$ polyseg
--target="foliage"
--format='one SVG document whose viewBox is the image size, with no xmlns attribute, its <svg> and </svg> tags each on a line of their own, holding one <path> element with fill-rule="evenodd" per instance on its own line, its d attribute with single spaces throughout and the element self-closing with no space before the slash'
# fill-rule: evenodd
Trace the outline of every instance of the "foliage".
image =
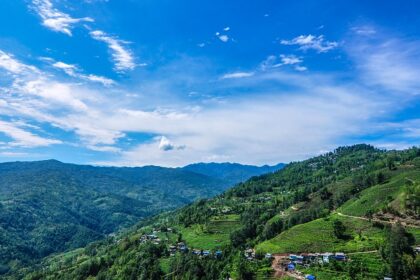
<svg viewBox="0 0 420 280">
<path fill-rule="evenodd" d="M 71 256 L 61 255 L 45 259 L 43 264 L 27 274 L 29 279 L 83 279 L 87 276 L 98 279 L 136 279 L 144 275 L 166 279 L 224 279 L 228 277 L 236 279 L 250 279 L 269 274 L 271 270 L 270 260 L 263 257 L 263 253 L 336 252 L 356 253 L 352 258 L 354 262 L 333 262 L 323 267 L 312 267 L 307 270 L 319 274 L 321 279 L 378 279 L 384 275 L 382 263 L 376 254 L 356 254 L 377 250 L 387 237 L 387 228 L 381 223 L 361 217 L 349 217 L 341 215 L 340 211 L 355 209 L 352 205 L 367 199 L 373 206 L 364 208 L 360 215 L 376 216 L 385 207 L 392 207 L 407 191 L 404 177 L 416 181 L 420 178 L 420 168 L 417 164 L 420 153 L 418 147 L 402 151 L 382 151 L 368 145 L 355 145 L 348 147 L 341 147 L 332 152 L 300 162 L 291 163 L 282 170 L 252 178 L 211 199 L 203 199 L 170 213 L 161 214 L 114 238 L 95 243 Z M 204 257 L 180 252 L 171 257 L 167 249 L 178 240 L 184 242 L 192 249 L 222 249 L 222 257 Z M 162 230 L 160 245 L 144 244 L 139 241 L 142 234 L 151 232 L 153 228 Z M 406 253 L 398 255 L 403 263 L 411 263 L 411 269 L 416 269 L 414 258 L 409 260 Z M 256 257 L 251 260 L 245 258 L 244 249 L 256 248 Z M 401 210 L 407 215 L 414 211 L 407 211 L 411 204 L 400 203 Z M 373 203 L 382 200 L 383 194 L 388 188 L 392 190 L 387 192 L 385 202 Z M 165 231 L 169 226 L 173 233 Z M 393 251 L 384 248 L 384 253 Z M 418 237 L 418 230 L 412 229 Z M 395 240 L 402 239 L 401 234 Z"/>
</svg>

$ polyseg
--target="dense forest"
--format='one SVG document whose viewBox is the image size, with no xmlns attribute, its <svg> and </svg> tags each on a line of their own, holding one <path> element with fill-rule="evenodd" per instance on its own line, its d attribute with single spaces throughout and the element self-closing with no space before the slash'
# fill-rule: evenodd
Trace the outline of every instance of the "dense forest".
<svg viewBox="0 0 420 280">
<path fill-rule="evenodd" d="M 401 151 L 386 151 L 362 144 L 348 147 L 341 147 L 332 152 L 300 162 L 291 163 L 280 171 L 252 178 L 211 199 L 201 199 L 188 206 L 172 212 L 161 214 L 142 222 L 127 232 L 92 243 L 84 248 L 52 256 L 43 260 L 41 265 L 24 269 L 15 274 L 6 274 L 8 278 L 13 279 L 25 276 L 25 279 L 228 279 L 270 279 L 279 274 L 286 278 L 292 279 L 302 275 L 313 275 L 320 279 L 381 279 L 386 276 L 395 279 L 416 279 L 420 271 L 420 257 L 415 251 L 415 245 L 420 243 L 420 149 L 414 148 Z M 319 254 L 328 252 L 344 255 L 347 261 L 314 262 L 297 266 L 296 272 L 286 270 L 278 260 L 291 254 Z"/>
<path fill-rule="evenodd" d="M 53 253 L 79 248 L 137 223 L 141 220 L 161 212 L 171 210 L 189 203 L 199 198 L 210 197 L 220 193 L 231 185 L 233 179 L 236 183 L 243 178 L 247 178 L 266 171 L 267 167 L 254 167 L 250 170 L 249 166 L 234 165 L 234 169 L 227 168 L 226 164 L 221 165 L 221 176 L 212 176 L 190 170 L 193 166 L 186 168 L 166 168 L 150 166 L 139 168 L 123 168 L 82 166 L 62 163 L 54 160 L 49 161 L 4 163 L 0 165 L 0 275 L 30 265 Z M 214 164 L 212 168 L 216 174 L 218 164 Z M 228 176 L 230 180 L 224 180 L 222 176 Z"/>
</svg>

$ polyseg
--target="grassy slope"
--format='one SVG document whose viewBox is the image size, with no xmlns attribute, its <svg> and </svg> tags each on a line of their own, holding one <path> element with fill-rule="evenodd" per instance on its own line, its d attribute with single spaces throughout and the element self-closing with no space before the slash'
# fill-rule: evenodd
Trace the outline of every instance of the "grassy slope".
<svg viewBox="0 0 420 280">
<path fill-rule="evenodd" d="M 239 225 L 239 215 L 224 215 L 222 216 L 218 216 L 214 219 L 211 220 L 209 224 L 205 226 L 201 225 L 196 225 L 192 227 L 187 228 L 183 227 L 178 227 L 178 229 L 182 234 L 182 236 L 186 241 L 190 248 L 194 248 L 206 250 L 210 250 L 219 249 L 226 245 L 230 244 L 230 233 L 236 229 Z"/>
<path fill-rule="evenodd" d="M 372 227 L 368 221 L 359 220 L 351 218 L 332 215 L 328 219 L 322 218 L 303 224 L 295 226 L 288 230 L 280 234 L 274 238 L 261 243 L 256 247 L 259 252 L 281 253 L 316 252 L 352 252 L 370 250 L 375 250 L 375 244 L 382 239 L 381 230 Z M 341 240 L 336 238 L 333 233 L 333 228 L 332 224 L 335 219 L 339 219 L 345 224 L 349 238 L 348 240 Z M 362 231 L 362 238 L 359 238 L 357 232 Z"/>
<path fill-rule="evenodd" d="M 318 252 L 335 251 L 353 252 L 358 251 L 373 250 L 378 242 L 383 239 L 383 232 L 376 228 L 374 228 L 370 222 L 347 217 L 340 217 L 336 215 L 331 215 L 329 219 L 320 219 L 307 223 L 295 226 L 271 239 L 257 245 L 257 251 L 276 253 L 299 252 Z M 357 198 L 350 199 L 336 211 L 347 215 L 358 216 L 365 216 L 370 209 L 373 213 L 379 212 L 384 207 L 391 203 L 395 203 L 404 191 L 404 187 L 406 180 L 420 181 L 420 171 L 402 167 L 395 171 L 389 174 L 391 178 L 388 182 L 373 186 L 361 192 Z M 353 237 L 349 240 L 345 241 L 337 239 L 333 234 L 332 221 L 339 218 L 346 225 L 348 234 Z M 420 243 L 420 229 L 408 228 L 408 231 L 412 233 Z M 362 231 L 363 241 L 358 236 L 359 230 Z M 272 219 L 278 219 L 281 217 L 277 215 Z"/>
<path fill-rule="evenodd" d="M 365 271 L 363 277 L 364 280 L 369 280 L 378 279 L 378 275 L 380 275 L 382 271 L 383 267 L 383 261 L 378 253 L 370 253 L 366 254 L 359 254 L 350 256 L 351 260 L 361 262 Z M 326 266 L 313 266 L 307 269 L 302 270 L 305 274 L 309 274 L 316 275 L 318 280 L 347 280 L 349 276 L 347 272 L 343 266 L 343 271 L 340 271 L 340 263 L 337 268 L 332 265 Z"/>
<path fill-rule="evenodd" d="M 380 210 L 388 204 L 394 200 L 404 191 L 403 187 L 407 179 L 410 179 L 416 181 L 420 181 L 420 171 L 416 170 L 411 170 L 413 171 L 404 172 L 394 177 L 388 182 L 384 184 L 374 186 L 361 192 L 360 197 L 351 199 L 338 209 L 337 211 L 347 215 L 360 216 L 365 216 L 370 209 L 374 214 Z"/>
</svg>

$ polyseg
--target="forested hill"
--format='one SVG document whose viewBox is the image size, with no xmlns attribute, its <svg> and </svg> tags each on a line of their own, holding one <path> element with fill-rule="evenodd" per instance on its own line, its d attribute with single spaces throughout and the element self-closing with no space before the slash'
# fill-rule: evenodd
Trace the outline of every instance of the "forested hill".
<svg viewBox="0 0 420 280">
<path fill-rule="evenodd" d="M 99 167 L 68 164 L 53 160 L 34 162 L 17 162 L 0 164 L 0 273 L 31 263 L 52 253 L 80 247 L 125 227 L 131 226 L 144 218 L 166 210 L 171 210 L 189 203 L 199 198 L 211 197 L 220 193 L 230 186 L 233 181 L 223 179 L 223 170 L 219 172 L 222 176 L 214 177 L 179 168 L 165 168 L 153 166 L 133 168 Z M 247 173 L 247 166 L 242 173 L 245 179 L 256 174 L 252 172 Z M 213 168 L 217 169 L 217 163 Z"/>
<path fill-rule="evenodd" d="M 339 148 L 332 152 L 300 162 L 291 163 L 279 171 L 253 178 L 212 199 L 204 199 L 169 214 L 163 214 L 139 225 L 130 232 L 94 243 L 83 249 L 45 259 L 35 272 L 23 271 L 27 279 L 228 279 L 270 279 L 280 275 L 301 279 L 294 271 L 286 271 L 282 257 L 290 254 L 340 252 L 346 254 L 347 261 L 313 262 L 306 265 L 294 264 L 301 275 L 312 274 L 319 280 L 348 279 L 382 279 L 387 275 L 397 280 L 416 279 L 420 266 L 419 257 L 414 254 L 413 246 L 420 243 L 420 149 L 414 148 L 402 151 L 382 151 L 367 144 Z M 275 258 L 265 257 L 266 253 L 277 254 Z"/>
<path fill-rule="evenodd" d="M 228 182 L 232 185 L 236 184 L 236 183 L 245 181 L 251 177 L 277 171 L 283 168 L 286 164 L 282 163 L 272 166 L 267 165 L 261 166 L 243 165 L 235 163 L 196 163 L 198 164 L 193 164 L 183 167 L 184 170 L 188 170 L 197 173 L 220 179 Z"/>
</svg>

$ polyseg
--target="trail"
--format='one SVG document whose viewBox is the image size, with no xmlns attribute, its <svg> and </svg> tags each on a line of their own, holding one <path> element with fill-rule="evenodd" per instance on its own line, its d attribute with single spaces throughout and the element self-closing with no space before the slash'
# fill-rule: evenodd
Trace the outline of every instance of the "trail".
<svg viewBox="0 0 420 280">
<path fill-rule="evenodd" d="M 398 222 L 396 221 L 386 221 L 376 218 L 371 218 L 371 219 L 364 217 L 348 215 L 338 212 L 334 212 L 336 213 L 340 216 L 352 218 L 361 220 L 370 221 L 374 221 L 384 223 L 392 224 L 396 224 Z M 405 223 L 401 223 L 403 226 L 408 227 L 416 228 L 420 228 L 420 226 L 409 224 L 407 224 L 403 221 L 401 221 Z"/>
</svg>

